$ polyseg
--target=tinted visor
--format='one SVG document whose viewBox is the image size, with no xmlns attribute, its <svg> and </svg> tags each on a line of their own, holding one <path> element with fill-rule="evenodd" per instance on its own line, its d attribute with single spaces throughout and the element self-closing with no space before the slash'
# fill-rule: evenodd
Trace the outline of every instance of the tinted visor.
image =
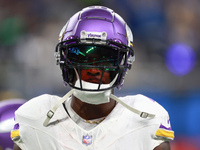
<svg viewBox="0 0 200 150">
<path fill-rule="evenodd" d="M 68 63 L 75 64 L 79 64 L 83 66 L 85 65 L 88 66 L 108 66 L 108 68 L 107 68 L 108 70 L 109 66 L 117 66 L 121 63 L 123 55 L 123 52 L 120 52 L 119 48 L 103 46 L 99 46 L 92 45 L 94 46 L 81 45 L 77 45 L 79 46 L 74 46 L 72 47 L 68 46 L 67 49 L 67 57 Z"/>
</svg>

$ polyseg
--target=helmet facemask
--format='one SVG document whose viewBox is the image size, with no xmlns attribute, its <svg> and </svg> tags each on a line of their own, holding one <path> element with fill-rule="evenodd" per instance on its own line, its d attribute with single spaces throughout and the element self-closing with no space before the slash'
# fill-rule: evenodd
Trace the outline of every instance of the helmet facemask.
<svg viewBox="0 0 200 150">
<path fill-rule="evenodd" d="M 71 39 L 73 40 L 68 40 L 58 43 L 56 50 L 57 56 L 59 56 L 57 60 L 60 64 L 63 74 L 63 78 L 66 84 L 70 85 L 73 88 L 84 91 L 102 91 L 106 90 L 111 89 L 119 85 L 124 72 L 130 67 L 127 64 L 127 55 L 130 55 L 131 51 L 133 56 L 133 50 L 127 46 L 120 43 L 108 40 L 107 39 L 106 44 L 98 44 L 95 40 L 91 43 L 83 43 L 78 39 Z M 93 86 L 86 87 L 86 82 L 93 83 Z M 86 79 L 86 74 L 89 76 Z M 87 73 L 84 73 L 84 69 Z M 89 71 L 94 70 L 91 72 Z"/>
</svg>

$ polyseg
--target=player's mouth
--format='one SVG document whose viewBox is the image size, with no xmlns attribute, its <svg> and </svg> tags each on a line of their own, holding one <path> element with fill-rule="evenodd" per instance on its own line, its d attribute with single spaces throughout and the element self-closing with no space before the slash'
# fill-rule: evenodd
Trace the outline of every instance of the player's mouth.
<svg viewBox="0 0 200 150">
<path fill-rule="evenodd" d="M 87 82 L 99 84 L 100 83 L 100 79 L 95 78 L 91 78 L 89 79 L 83 80 Z M 105 84 L 105 82 L 103 80 L 101 84 Z"/>
</svg>

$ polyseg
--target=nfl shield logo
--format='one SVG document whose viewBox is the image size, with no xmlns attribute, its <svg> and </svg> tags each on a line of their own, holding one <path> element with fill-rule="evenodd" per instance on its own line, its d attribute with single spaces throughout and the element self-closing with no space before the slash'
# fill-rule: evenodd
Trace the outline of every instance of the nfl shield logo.
<svg viewBox="0 0 200 150">
<path fill-rule="evenodd" d="M 82 140 L 83 144 L 85 144 L 87 146 L 91 144 L 92 142 L 92 136 L 89 136 L 88 134 L 85 136 L 83 136 L 83 142 Z"/>
</svg>

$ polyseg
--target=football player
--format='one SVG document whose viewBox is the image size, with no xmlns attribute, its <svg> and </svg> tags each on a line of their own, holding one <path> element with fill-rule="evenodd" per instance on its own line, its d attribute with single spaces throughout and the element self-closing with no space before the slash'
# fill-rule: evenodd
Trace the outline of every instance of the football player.
<svg viewBox="0 0 200 150">
<path fill-rule="evenodd" d="M 55 54 L 55 58 L 61 69 L 63 78 L 65 84 L 70 86 L 71 90 L 63 98 L 53 95 L 46 94 L 32 99 L 18 109 L 15 114 L 15 118 L 16 124 L 14 129 L 11 133 L 11 137 L 15 143 L 14 150 L 73 150 L 117 150 L 129 150 L 133 149 L 140 150 L 169 150 L 170 146 L 169 141 L 174 139 L 174 132 L 172 131 L 167 111 L 155 101 L 143 95 L 131 95 L 117 98 L 114 94 L 114 87 L 119 89 L 122 87 L 127 70 L 131 69 L 131 66 L 134 61 L 133 38 L 131 30 L 123 19 L 119 15 L 109 8 L 101 6 L 92 6 L 83 9 L 71 17 L 62 29 L 59 36 L 59 42 L 56 47 Z"/>
<path fill-rule="evenodd" d="M 8 99 L 0 101 L 0 150 L 12 150 L 14 144 L 12 140 L 10 138 L 10 132 L 12 129 L 15 123 L 14 120 L 14 113 L 22 104 L 26 102 L 25 100 L 21 99 Z"/>
</svg>

